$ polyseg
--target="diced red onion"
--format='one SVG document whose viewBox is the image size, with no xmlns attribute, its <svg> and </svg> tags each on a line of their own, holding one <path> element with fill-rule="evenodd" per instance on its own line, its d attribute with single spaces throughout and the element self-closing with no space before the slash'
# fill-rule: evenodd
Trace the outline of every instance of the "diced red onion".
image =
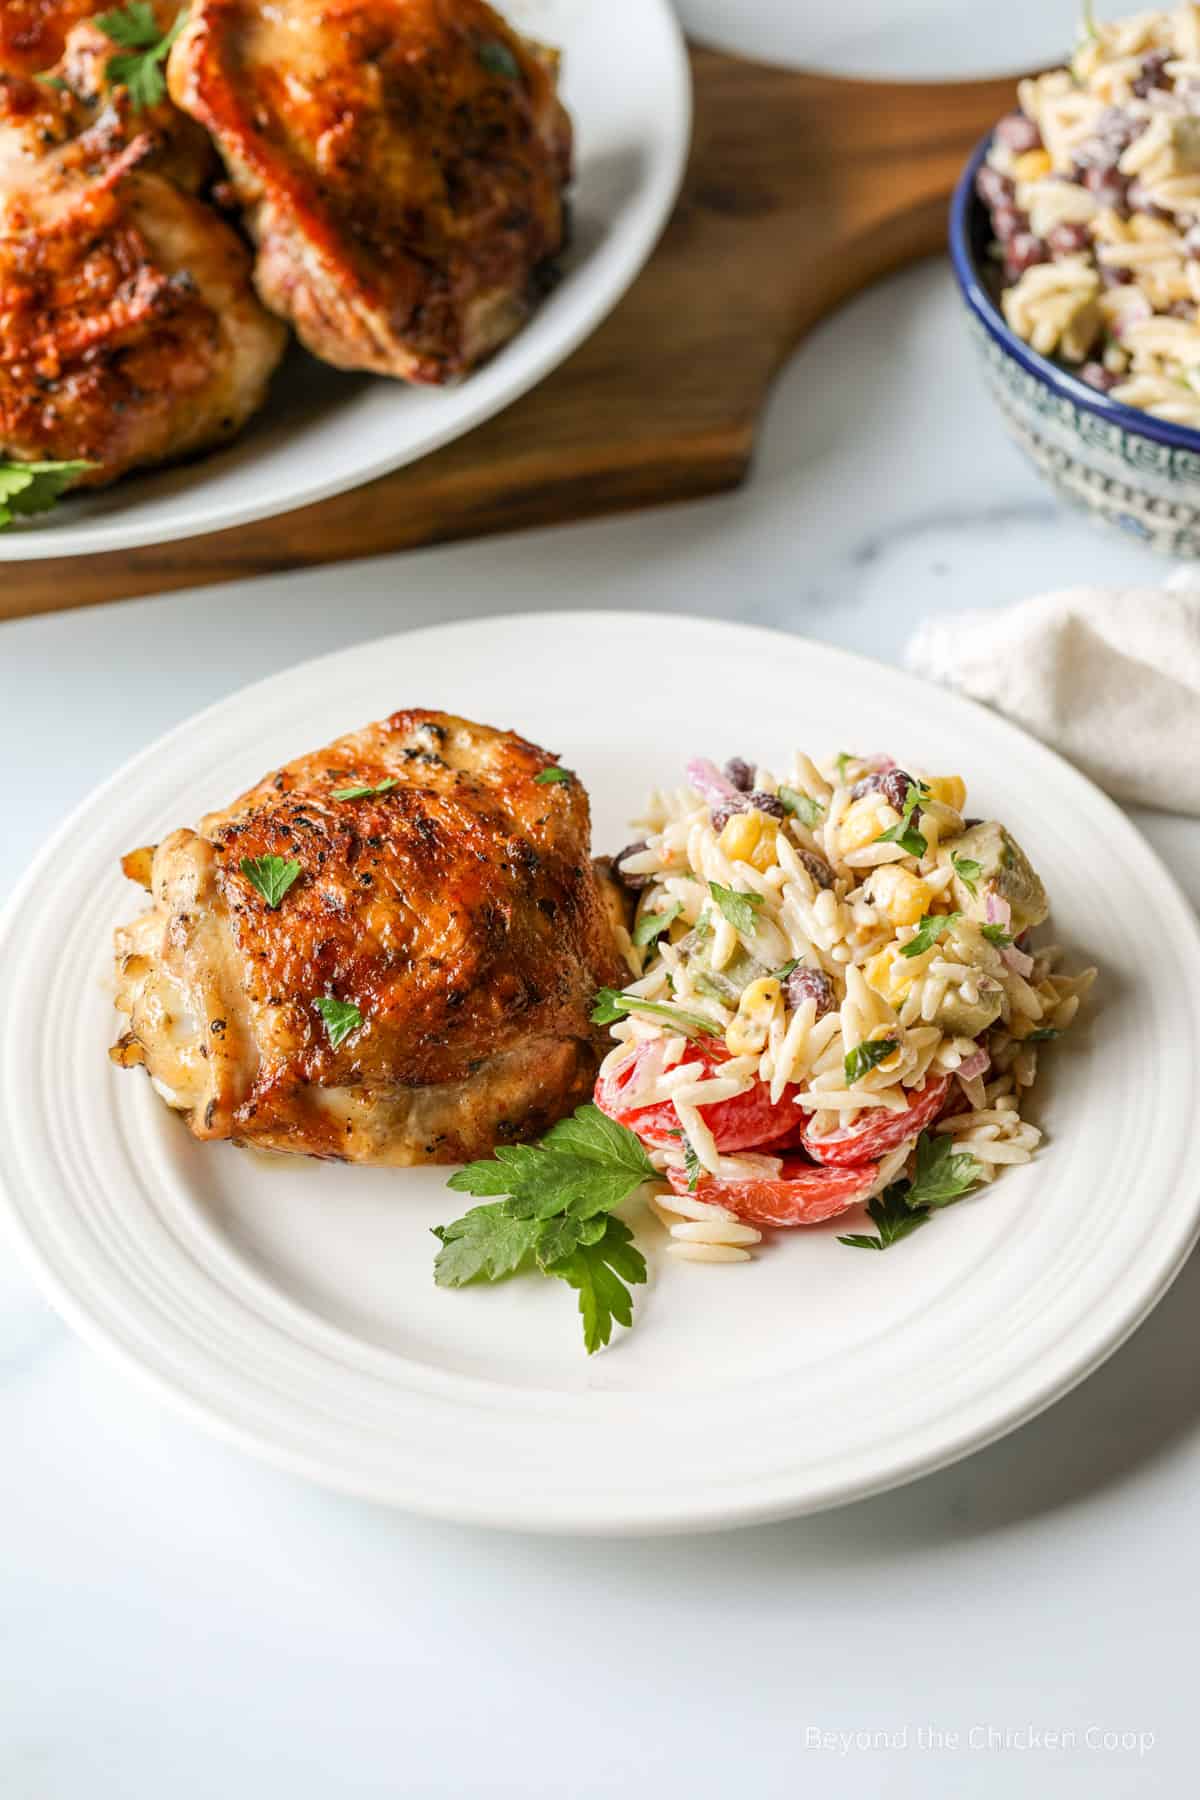
<svg viewBox="0 0 1200 1800">
<path fill-rule="evenodd" d="M 990 1066 L 990 1055 L 985 1048 L 980 1047 L 969 1057 L 963 1060 L 956 1072 L 957 1076 L 963 1080 L 971 1080 L 984 1074 Z"/>
<path fill-rule="evenodd" d="M 988 923 L 998 924 L 1007 930 L 1011 923 L 1011 907 L 1008 901 L 1002 897 L 989 890 L 986 897 L 986 917 Z"/>
<path fill-rule="evenodd" d="M 1001 951 L 1002 959 L 1011 970 L 1023 978 L 1028 978 L 1034 968 L 1034 961 L 1032 957 L 1017 948 L 1015 944 L 1006 946 Z"/>
<path fill-rule="evenodd" d="M 686 771 L 689 784 L 709 802 L 737 795 L 737 790 L 709 758 L 697 758 L 687 762 Z"/>
</svg>

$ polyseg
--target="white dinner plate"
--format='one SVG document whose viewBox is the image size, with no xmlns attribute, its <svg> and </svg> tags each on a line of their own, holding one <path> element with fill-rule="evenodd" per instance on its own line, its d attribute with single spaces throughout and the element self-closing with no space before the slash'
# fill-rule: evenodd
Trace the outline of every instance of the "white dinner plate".
<svg viewBox="0 0 1200 1800">
<path fill-rule="evenodd" d="M 515 400 L 564 360 L 613 308 L 646 261 L 670 212 L 685 165 L 690 133 L 690 84 L 686 52 L 668 0 L 505 0 L 504 10 L 515 25 L 563 51 L 563 94 L 576 130 L 576 178 L 572 191 L 573 243 L 562 259 L 563 279 L 515 339 L 484 367 L 450 389 L 417 388 L 375 377 L 346 375 L 319 363 L 293 344 L 262 412 L 230 446 L 184 465 L 129 477 L 108 490 L 69 498 L 53 511 L 0 533 L 0 562 L 127 549 L 224 529 L 316 502 L 416 460 L 468 431 Z"/>
<path fill-rule="evenodd" d="M 1114 1349 L 1162 1296 L 1197 1234 L 1200 1188 L 1194 1148 L 1200 932 L 1174 882 L 1117 808 L 1055 755 L 990 713 L 896 671 L 815 643 L 746 627 L 645 614 L 533 615 L 418 630 L 307 663 L 231 697 L 159 740 L 97 791 L 38 858 L 0 927 L 6 994 L 0 1043 L 0 1187 L 16 1232 L 55 1303 L 81 1332 L 226 1438 L 323 1483 L 429 1513 L 496 1525 L 567 1531 L 665 1530 L 739 1523 L 829 1506 L 914 1477 L 992 1440 L 1061 1395 Z M 372 1170 L 197 1143 L 140 1074 L 111 1067 L 110 932 L 142 898 L 119 874 L 118 855 L 230 799 L 275 764 L 408 704 L 439 706 L 530 735 L 578 771 L 592 795 L 596 849 L 622 847 L 648 786 L 677 783 L 688 756 L 743 754 L 779 765 L 793 748 L 878 750 L 968 779 L 971 811 L 1004 818 L 1030 853 L 1052 895 L 1055 931 L 1075 962 L 1101 966 L 1094 1004 L 1069 1038 L 1046 1053 L 1031 1112 L 1047 1133 L 1043 1152 L 882 1256 L 843 1248 L 832 1226 L 775 1235 L 746 1265 L 701 1267 L 665 1257 L 663 1231 L 637 1203 L 633 1216 L 652 1269 L 630 1329 L 589 1360 L 571 1292 L 533 1275 L 485 1289 L 435 1288 L 431 1228 L 465 1209 L 439 1170 Z"/>
</svg>

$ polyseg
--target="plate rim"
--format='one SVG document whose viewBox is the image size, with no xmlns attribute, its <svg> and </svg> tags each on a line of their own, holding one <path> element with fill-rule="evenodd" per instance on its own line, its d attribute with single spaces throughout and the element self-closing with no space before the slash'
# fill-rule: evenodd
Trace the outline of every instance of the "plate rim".
<svg viewBox="0 0 1200 1800">
<path fill-rule="evenodd" d="M 694 120 L 694 98 L 688 49 L 681 22 L 669 0 L 638 0 L 641 6 L 655 9 L 664 38 L 666 82 L 660 97 L 663 116 L 672 120 L 673 129 L 652 166 L 649 178 L 634 197 L 642 216 L 628 226 L 629 236 L 612 274 L 568 331 L 552 337 L 519 378 L 500 385 L 494 394 L 465 409 L 455 421 L 426 435 L 416 451 L 380 455 L 344 477 L 315 457 L 313 467 L 323 471 L 283 500 L 268 500 L 221 507 L 218 516 L 199 516 L 165 527 L 136 523 L 136 505 L 129 524 L 121 518 L 81 525 L 73 535 L 55 533 L 53 526 L 0 532 L 0 565 L 102 555 L 182 542 L 197 536 L 217 534 L 272 518 L 280 518 L 362 486 L 430 456 L 506 410 L 567 361 L 618 306 L 649 261 L 671 217 L 688 165 Z M 159 470 L 131 471 L 130 482 Z"/>
<path fill-rule="evenodd" d="M 258 1433 L 170 1378 L 165 1370 L 142 1361 L 101 1315 L 105 1309 L 74 1291 L 65 1268 L 50 1259 L 12 1189 L 8 1136 L 0 1139 L 0 1219 L 38 1287 L 81 1338 L 213 1434 L 273 1466 L 349 1495 L 464 1524 L 555 1535 L 624 1536 L 721 1530 L 824 1511 L 900 1487 L 972 1454 L 1047 1410 L 1095 1371 L 1129 1339 L 1168 1291 L 1200 1237 L 1200 1172 L 1189 1195 L 1181 1175 L 1174 1191 L 1186 1209 L 1140 1282 L 1105 1314 L 1106 1325 L 1075 1350 L 1055 1376 L 1030 1398 L 1020 1390 L 1019 1372 L 1007 1373 L 1001 1387 L 1019 1386 L 1017 1392 L 974 1431 L 958 1431 L 941 1447 L 894 1460 L 872 1474 L 838 1480 L 806 1494 L 757 1500 L 703 1487 L 695 1504 L 660 1507 L 603 1507 L 600 1496 L 586 1512 L 572 1495 L 532 1517 L 518 1516 L 506 1498 L 446 1497 L 389 1474 L 377 1480 L 331 1466 L 313 1453 Z M 891 664 L 785 630 L 679 613 L 594 608 L 488 615 L 395 632 L 308 658 L 224 696 L 174 726 L 129 758 L 82 800 L 46 840 L 0 912 L 0 959 L 49 868 L 81 823 L 102 806 L 109 791 L 128 782 L 142 766 L 210 718 L 266 689 L 336 663 L 420 639 L 525 626 L 543 633 L 557 629 L 698 630 L 709 635 L 817 651 L 852 677 L 864 667 L 906 687 L 914 697 L 934 695 L 966 723 L 983 716 L 991 729 L 1049 758 L 1068 779 L 1088 791 L 1172 904 L 1188 940 L 1180 952 L 1200 970 L 1200 920 L 1171 870 L 1115 801 L 1054 750 L 990 709 Z M 0 1040 L 0 1078 L 5 1072 Z"/>
</svg>

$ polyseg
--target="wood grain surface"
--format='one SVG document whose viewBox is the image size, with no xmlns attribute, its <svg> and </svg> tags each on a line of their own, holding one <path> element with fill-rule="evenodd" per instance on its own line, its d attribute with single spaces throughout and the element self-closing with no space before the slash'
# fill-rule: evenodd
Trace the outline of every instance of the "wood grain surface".
<svg viewBox="0 0 1200 1800">
<path fill-rule="evenodd" d="M 616 311 L 564 365 L 502 414 L 423 461 L 328 501 L 257 523 L 161 546 L 0 567 L 0 618 L 278 571 L 712 493 L 740 483 L 751 462 L 756 424 L 772 377 L 800 337 L 825 313 L 881 275 L 944 244 L 947 196 L 971 145 L 1012 102 L 1013 80 L 922 85 L 844 81 L 766 66 L 707 49 L 692 48 L 696 130 L 680 202 L 650 263 Z"/>
</svg>

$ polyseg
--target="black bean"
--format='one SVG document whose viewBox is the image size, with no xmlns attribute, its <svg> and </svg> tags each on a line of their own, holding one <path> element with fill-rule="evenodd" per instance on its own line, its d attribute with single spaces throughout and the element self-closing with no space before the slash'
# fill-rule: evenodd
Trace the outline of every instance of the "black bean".
<svg viewBox="0 0 1200 1800">
<path fill-rule="evenodd" d="M 784 988 L 787 1005 L 796 1011 L 809 998 L 816 1002 L 816 1015 L 818 1019 L 834 1010 L 836 1003 L 833 988 L 828 976 L 822 971 L 803 966 L 793 970 L 786 978 Z"/>
<path fill-rule="evenodd" d="M 1140 72 L 1131 85 L 1132 94 L 1144 99 L 1153 89 L 1168 87 L 1171 79 L 1166 75 L 1166 65 L 1170 58 L 1171 52 L 1159 50 L 1148 53 L 1142 60 Z"/>
<path fill-rule="evenodd" d="M 1152 201 L 1144 184 L 1136 177 L 1130 182 L 1126 196 L 1127 204 L 1132 211 L 1148 217 L 1160 219 L 1170 219 L 1171 215 L 1168 210 L 1159 206 Z"/>
<path fill-rule="evenodd" d="M 879 792 L 897 812 L 903 813 L 907 800 L 908 788 L 913 785 L 911 776 L 899 767 L 883 771 L 876 771 L 861 779 L 851 790 L 851 799 L 858 799 L 869 792 Z"/>
<path fill-rule="evenodd" d="M 1051 229 L 1047 236 L 1046 242 L 1055 258 L 1076 254 L 1089 248 L 1090 238 L 1086 226 L 1080 223 L 1062 222 Z"/>
<path fill-rule="evenodd" d="M 1085 172 L 1083 184 L 1095 197 L 1100 206 L 1113 209 L 1122 214 L 1128 214 L 1128 201 L 1129 179 L 1116 170 L 1115 160 L 1107 167 L 1092 167 Z"/>
<path fill-rule="evenodd" d="M 639 892 L 648 886 L 652 878 L 648 874 L 626 873 L 622 868 L 622 860 L 644 852 L 647 846 L 644 840 L 627 845 L 613 860 L 614 871 L 619 882 L 630 892 Z"/>
<path fill-rule="evenodd" d="M 772 818 L 782 821 L 788 816 L 785 806 L 777 796 L 760 790 L 755 790 L 748 795 L 748 806 Z"/>
<path fill-rule="evenodd" d="M 825 860 L 816 853 L 805 848 L 794 846 L 794 853 L 805 868 L 818 889 L 829 889 L 833 887 L 834 881 L 833 871 Z"/>
<path fill-rule="evenodd" d="M 1100 264 L 1100 273 L 1103 286 L 1107 288 L 1132 283 L 1134 278 L 1132 269 L 1114 266 L 1106 264 Z"/>
<path fill-rule="evenodd" d="M 1116 384 L 1118 377 L 1111 373 L 1099 362 L 1091 361 L 1083 365 L 1080 371 L 1081 380 L 1101 392 L 1107 393 Z"/>
<path fill-rule="evenodd" d="M 754 768 L 741 757 L 733 757 L 724 764 L 723 775 L 739 792 L 749 792 L 753 785 Z"/>
<path fill-rule="evenodd" d="M 978 196 L 989 207 L 1005 204 L 1011 204 L 1016 189 L 1011 178 L 984 162 L 977 171 L 975 185 Z"/>
<path fill-rule="evenodd" d="M 1016 111 L 1001 119 L 994 128 L 994 140 L 1017 155 L 1041 147 L 1042 139 L 1036 123 L 1021 111 Z"/>
<path fill-rule="evenodd" d="M 1017 280 L 1027 269 L 1050 260 L 1050 254 L 1044 241 L 1038 238 L 1031 232 L 1023 232 L 1016 235 L 1005 247 L 1004 267 L 1006 278 L 1010 283 Z"/>
</svg>

